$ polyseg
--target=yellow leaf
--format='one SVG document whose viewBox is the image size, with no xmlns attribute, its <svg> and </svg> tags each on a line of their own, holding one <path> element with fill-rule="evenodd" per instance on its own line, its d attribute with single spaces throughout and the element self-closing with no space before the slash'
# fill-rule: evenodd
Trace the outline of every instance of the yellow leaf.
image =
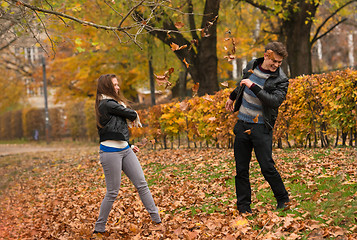
<svg viewBox="0 0 357 240">
<path fill-rule="evenodd" d="M 238 226 L 242 226 L 248 224 L 248 221 L 245 219 L 240 219 L 236 221 L 233 223 L 233 226 L 237 227 Z"/>
</svg>

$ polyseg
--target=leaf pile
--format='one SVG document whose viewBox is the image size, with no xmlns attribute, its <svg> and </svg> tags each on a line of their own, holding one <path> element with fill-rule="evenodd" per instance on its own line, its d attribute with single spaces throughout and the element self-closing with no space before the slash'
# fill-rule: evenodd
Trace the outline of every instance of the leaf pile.
<svg viewBox="0 0 357 240">
<path fill-rule="evenodd" d="M 109 239 L 294 239 L 308 238 L 315 239 L 329 238 L 348 239 L 356 239 L 356 193 L 356 150 L 352 148 L 341 149 L 289 150 L 274 150 L 274 159 L 291 196 L 290 208 L 283 211 L 275 211 L 276 203 L 269 187 L 261 175 L 257 162 L 254 158 L 251 165 L 252 201 L 253 214 L 242 215 L 237 212 L 235 204 L 234 179 L 235 171 L 233 149 L 184 149 L 155 151 L 143 149 L 138 155 L 163 222 L 158 225 L 151 222 L 149 215 L 144 208 L 135 189 L 126 176 L 123 174 L 122 186 L 109 217 L 107 229 L 110 233 Z M 105 182 L 96 147 L 81 149 L 41 153 L 18 154 L 0 158 L 1 190 L 0 239 L 86 239 L 95 238 L 92 233 L 102 199 L 105 193 Z M 340 190 L 326 189 L 334 180 Z M 335 202 L 341 202 L 343 207 L 337 206 Z"/>
</svg>

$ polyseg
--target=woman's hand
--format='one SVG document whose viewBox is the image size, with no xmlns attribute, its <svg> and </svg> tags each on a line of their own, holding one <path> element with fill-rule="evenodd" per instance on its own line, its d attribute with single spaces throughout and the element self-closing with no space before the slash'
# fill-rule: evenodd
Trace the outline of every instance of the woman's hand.
<svg viewBox="0 0 357 240">
<path fill-rule="evenodd" d="M 140 149 L 136 146 L 132 145 L 131 147 L 134 153 L 136 153 L 140 151 Z"/>
</svg>

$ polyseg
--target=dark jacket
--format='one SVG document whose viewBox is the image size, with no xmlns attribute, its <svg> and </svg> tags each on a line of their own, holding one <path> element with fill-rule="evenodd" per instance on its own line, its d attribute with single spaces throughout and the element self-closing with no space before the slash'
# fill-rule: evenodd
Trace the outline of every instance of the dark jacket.
<svg viewBox="0 0 357 240">
<path fill-rule="evenodd" d="M 125 107 L 113 99 L 104 99 L 100 101 L 98 108 L 100 115 L 99 122 L 103 127 L 97 126 L 100 139 L 100 142 L 107 140 L 120 140 L 129 142 L 129 131 L 126 119 L 133 121 L 137 118 L 137 113 L 133 110 Z"/>
<path fill-rule="evenodd" d="M 250 89 L 258 97 L 262 104 L 263 108 L 263 116 L 265 125 L 269 129 L 273 129 L 278 113 L 278 109 L 279 107 L 285 99 L 288 90 L 289 80 L 285 74 L 280 67 L 275 72 L 270 74 L 263 87 L 263 89 L 257 85 L 253 85 Z M 229 98 L 234 101 L 235 100 L 234 108 L 234 112 L 238 111 L 242 103 L 243 92 L 245 85 L 240 86 L 240 80 L 238 83 L 238 87 L 231 93 Z M 248 71 L 254 69 L 263 62 L 264 58 L 259 58 L 253 60 L 248 63 L 246 67 L 243 71 L 243 75 L 242 79 L 247 79 L 252 73 L 252 71 Z"/>
</svg>

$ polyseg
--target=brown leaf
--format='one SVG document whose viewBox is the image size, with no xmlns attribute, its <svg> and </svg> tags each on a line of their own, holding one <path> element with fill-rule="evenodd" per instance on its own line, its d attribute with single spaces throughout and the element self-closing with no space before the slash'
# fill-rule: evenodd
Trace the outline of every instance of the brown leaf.
<svg viewBox="0 0 357 240">
<path fill-rule="evenodd" d="M 145 138 L 144 138 L 139 142 L 135 144 L 135 145 L 139 147 L 144 147 L 148 142 L 149 141 Z"/>
<path fill-rule="evenodd" d="M 225 87 L 229 87 L 229 83 L 226 81 L 222 83 L 220 83 L 220 84 Z"/>
<path fill-rule="evenodd" d="M 172 50 L 173 51 L 177 51 L 183 49 L 187 47 L 187 45 L 184 45 L 180 46 L 172 42 L 170 45 Z"/>
<path fill-rule="evenodd" d="M 177 22 L 174 24 L 176 28 L 180 29 L 180 28 L 184 27 L 185 24 L 181 22 Z"/>
<path fill-rule="evenodd" d="M 181 102 L 180 102 L 179 106 L 180 104 L 180 110 L 182 111 L 186 111 L 189 105 L 188 102 L 183 101 Z"/>
<path fill-rule="evenodd" d="M 275 60 L 274 52 L 273 51 L 269 49 L 269 50 L 266 51 L 266 53 L 269 59 L 274 60 Z"/>
<path fill-rule="evenodd" d="M 179 45 L 176 44 L 172 42 L 173 43 L 170 43 L 171 50 L 174 51 L 178 50 L 179 49 Z"/>
<path fill-rule="evenodd" d="M 231 61 L 235 59 L 236 58 L 235 55 L 233 55 L 229 54 L 228 56 L 224 56 L 224 58 L 225 58 L 229 61 Z"/>
<path fill-rule="evenodd" d="M 255 118 L 253 120 L 254 123 L 258 123 L 258 119 L 259 115 L 258 113 Z"/>
<path fill-rule="evenodd" d="M 192 88 L 193 93 L 194 91 L 194 97 L 197 93 L 199 88 L 199 84 L 197 81 L 197 84 L 196 82 Z"/>
<path fill-rule="evenodd" d="M 187 62 L 185 58 L 184 57 L 183 61 L 187 68 L 189 68 L 189 63 Z"/>
<path fill-rule="evenodd" d="M 251 133 L 251 129 L 247 129 L 249 130 L 244 131 L 245 134 L 246 132 L 249 136 Z"/>
<path fill-rule="evenodd" d="M 207 93 L 206 95 L 202 97 L 204 99 L 208 101 L 213 102 L 213 101 L 209 95 Z"/>
</svg>

